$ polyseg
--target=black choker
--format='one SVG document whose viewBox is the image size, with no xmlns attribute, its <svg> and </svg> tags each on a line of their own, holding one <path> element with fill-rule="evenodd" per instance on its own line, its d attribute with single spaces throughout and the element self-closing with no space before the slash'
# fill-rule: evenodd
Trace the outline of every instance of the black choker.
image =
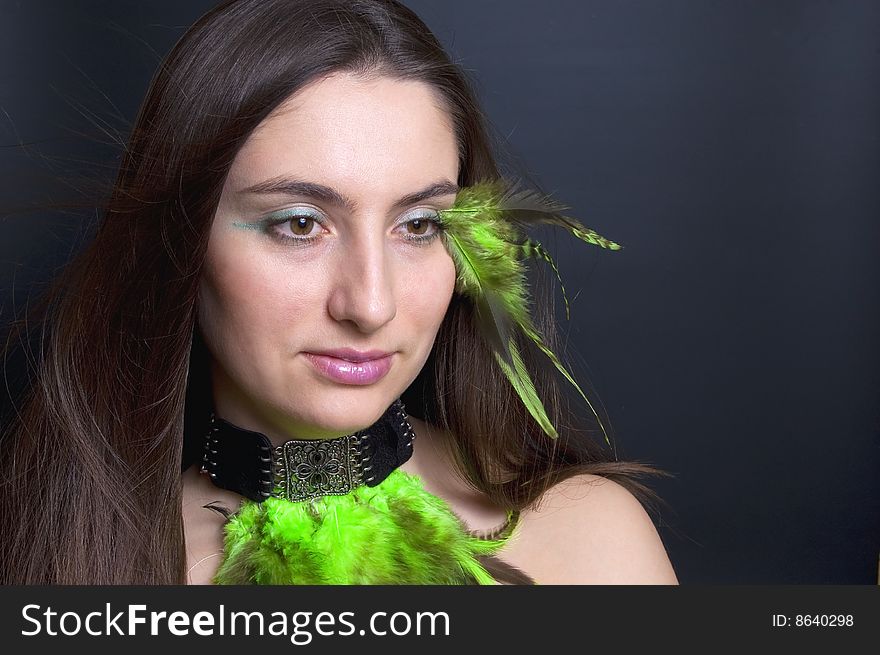
<svg viewBox="0 0 880 655">
<path fill-rule="evenodd" d="M 412 456 L 415 433 L 407 419 L 404 404 L 398 398 L 375 424 L 354 434 L 325 440 L 291 440 L 275 447 L 264 434 L 240 428 L 212 414 L 210 430 L 205 437 L 201 470 L 210 476 L 215 485 L 259 502 L 272 496 L 297 501 L 328 495 L 345 495 L 360 485 L 375 486 Z"/>
</svg>

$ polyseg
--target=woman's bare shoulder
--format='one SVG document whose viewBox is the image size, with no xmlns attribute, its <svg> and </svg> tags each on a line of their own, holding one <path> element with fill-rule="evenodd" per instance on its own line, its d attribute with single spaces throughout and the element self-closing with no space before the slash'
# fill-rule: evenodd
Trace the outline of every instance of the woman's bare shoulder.
<svg viewBox="0 0 880 655">
<path fill-rule="evenodd" d="M 679 584 L 663 544 L 650 517 L 636 497 L 617 482 L 600 476 L 583 474 L 565 480 L 546 492 L 536 508 L 522 511 L 518 527 L 501 556 L 508 562 L 531 575 L 538 584 Z"/>
</svg>

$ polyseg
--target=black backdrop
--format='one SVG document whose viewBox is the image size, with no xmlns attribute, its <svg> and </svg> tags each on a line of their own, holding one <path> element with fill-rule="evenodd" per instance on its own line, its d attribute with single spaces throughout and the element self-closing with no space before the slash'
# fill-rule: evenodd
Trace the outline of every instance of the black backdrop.
<svg viewBox="0 0 880 655">
<path fill-rule="evenodd" d="M 558 0 L 408 0 L 474 78 L 493 125 L 528 171 L 588 225 L 626 247 L 612 253 L 561 238 L 549 238 L 572 304 L 571 321 L 561 323 L 575 375 L 591 381 L 609 414 L 620 457 L 650 461 L 677 476 L 653 484 L 675 511 L 658 516 L 659 528 L 682 584 L 877 583 L 880 541 L 880 219 L 880 3 L 848 1 Z M 156 65 L 187 26 L 214 3 L 207 1 L 1 1 L 0 9 L 0 205 L 0 311 L 6 320 L 80 243 L 84 215 L 10 210 L 27 202 L 65 199 L 73 193 L 67 176 L 108 175 L 119 153 L 112 136 L 131 123 Z"/>
</svg>

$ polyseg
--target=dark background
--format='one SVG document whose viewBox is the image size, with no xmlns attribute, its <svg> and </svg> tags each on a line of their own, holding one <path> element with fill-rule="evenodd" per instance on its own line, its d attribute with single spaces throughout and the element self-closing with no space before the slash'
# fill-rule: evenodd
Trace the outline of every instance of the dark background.
<svg viewBox="0 0 880 655">
<path fill-rule="evenodd" d="M 408 0 L 473 78 L 492 123 L 513 154 L 544 188 L 576 209 L 572 214 L 625 249 L 612 253 L 563 236 L 544 241 L 555 254 L 572 307 L 571 322 L 562 321 L 563 341 L 577 379 L 591 381 L 608 414 L 620 457 L 652 462 L 677 477 L 652 483 L 674 510 L 655 518 L 682 584 L 877 584 L 880 534 L 880 174 L 880 3 L 848 1 L 742 1 Z M 121 149 L 113 141 L 131 124 L 160 57 L 213 1 L 2 1 L 0 7 L 0 239 L 0 318 L 7 320 L 80 244 L 88 213 L 13 212 L 9 208 L 82 194 L 87 180 L 109 175 Z"/>
</svg>

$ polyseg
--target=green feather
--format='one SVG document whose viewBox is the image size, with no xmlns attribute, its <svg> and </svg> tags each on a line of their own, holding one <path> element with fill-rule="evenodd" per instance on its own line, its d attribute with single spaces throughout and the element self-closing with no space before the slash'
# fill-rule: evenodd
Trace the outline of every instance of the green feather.
<svg viewBox="0 0 880 655">
<path fill-rule="evenodd" d="M 496 584 L 478 558 L 495 554 L 510 539 L 512 527 L 495 539 L 485 540 L 469 533 L 444 500 L 426 491 L 418 477 L 396 469 L 376 487 L 360 486 L 347 495 L 323 497 L 297 502 L 272 497 L 261 503 L 245 500 L 240 510 L 230 518 L 225 527 L 225 557 L 213 579 L 216 584 L 307 585 L 314 584 Z"/>
<path fill-rule="evenodd" d="M 539 242 L 528 239 L 522 246 L 523 254 L 525 258 L 532 257 L 544 259 L 552 268 L 559 282 L 562 293 L 565 306 L 566 315 L 566 319 L 570 320 L 570 311 L 568 301 L 559 271 L 554 261 L 550 255 Z"/>
<path fill-rule="evenodd" d="M 497 179 L 460 189 L 453 207 L 439 212 L 446 247 L 454 261 L 457 273 L 456 291 L 473 301 L 479 328 L 496 356 L 496 361 L 532 416 L 549 436 L 556 438 L 558 434 L 551 422 L 523 363 L 514 338 L 517 330 L 533 341 L 585 400 L 596 418 L 608 444 L 610 440 L 595 408 L 555 354 L 546 345 L 530 317 L 529 308 L 530 301 L 523 260 L 531 257 L 542 259 L 551 265 L 562 287 L 567 319 L 569 315 L 568 301 L 557 266 L 541 244 L 526 237 L 524 230 L 541 222 L 561 226 L 574 236 L 588 243 L 612 250 L 620 250 L 621 246 L 604 238 L 564 213 L 568 208 L 540 193 Z"/>
</svg>

